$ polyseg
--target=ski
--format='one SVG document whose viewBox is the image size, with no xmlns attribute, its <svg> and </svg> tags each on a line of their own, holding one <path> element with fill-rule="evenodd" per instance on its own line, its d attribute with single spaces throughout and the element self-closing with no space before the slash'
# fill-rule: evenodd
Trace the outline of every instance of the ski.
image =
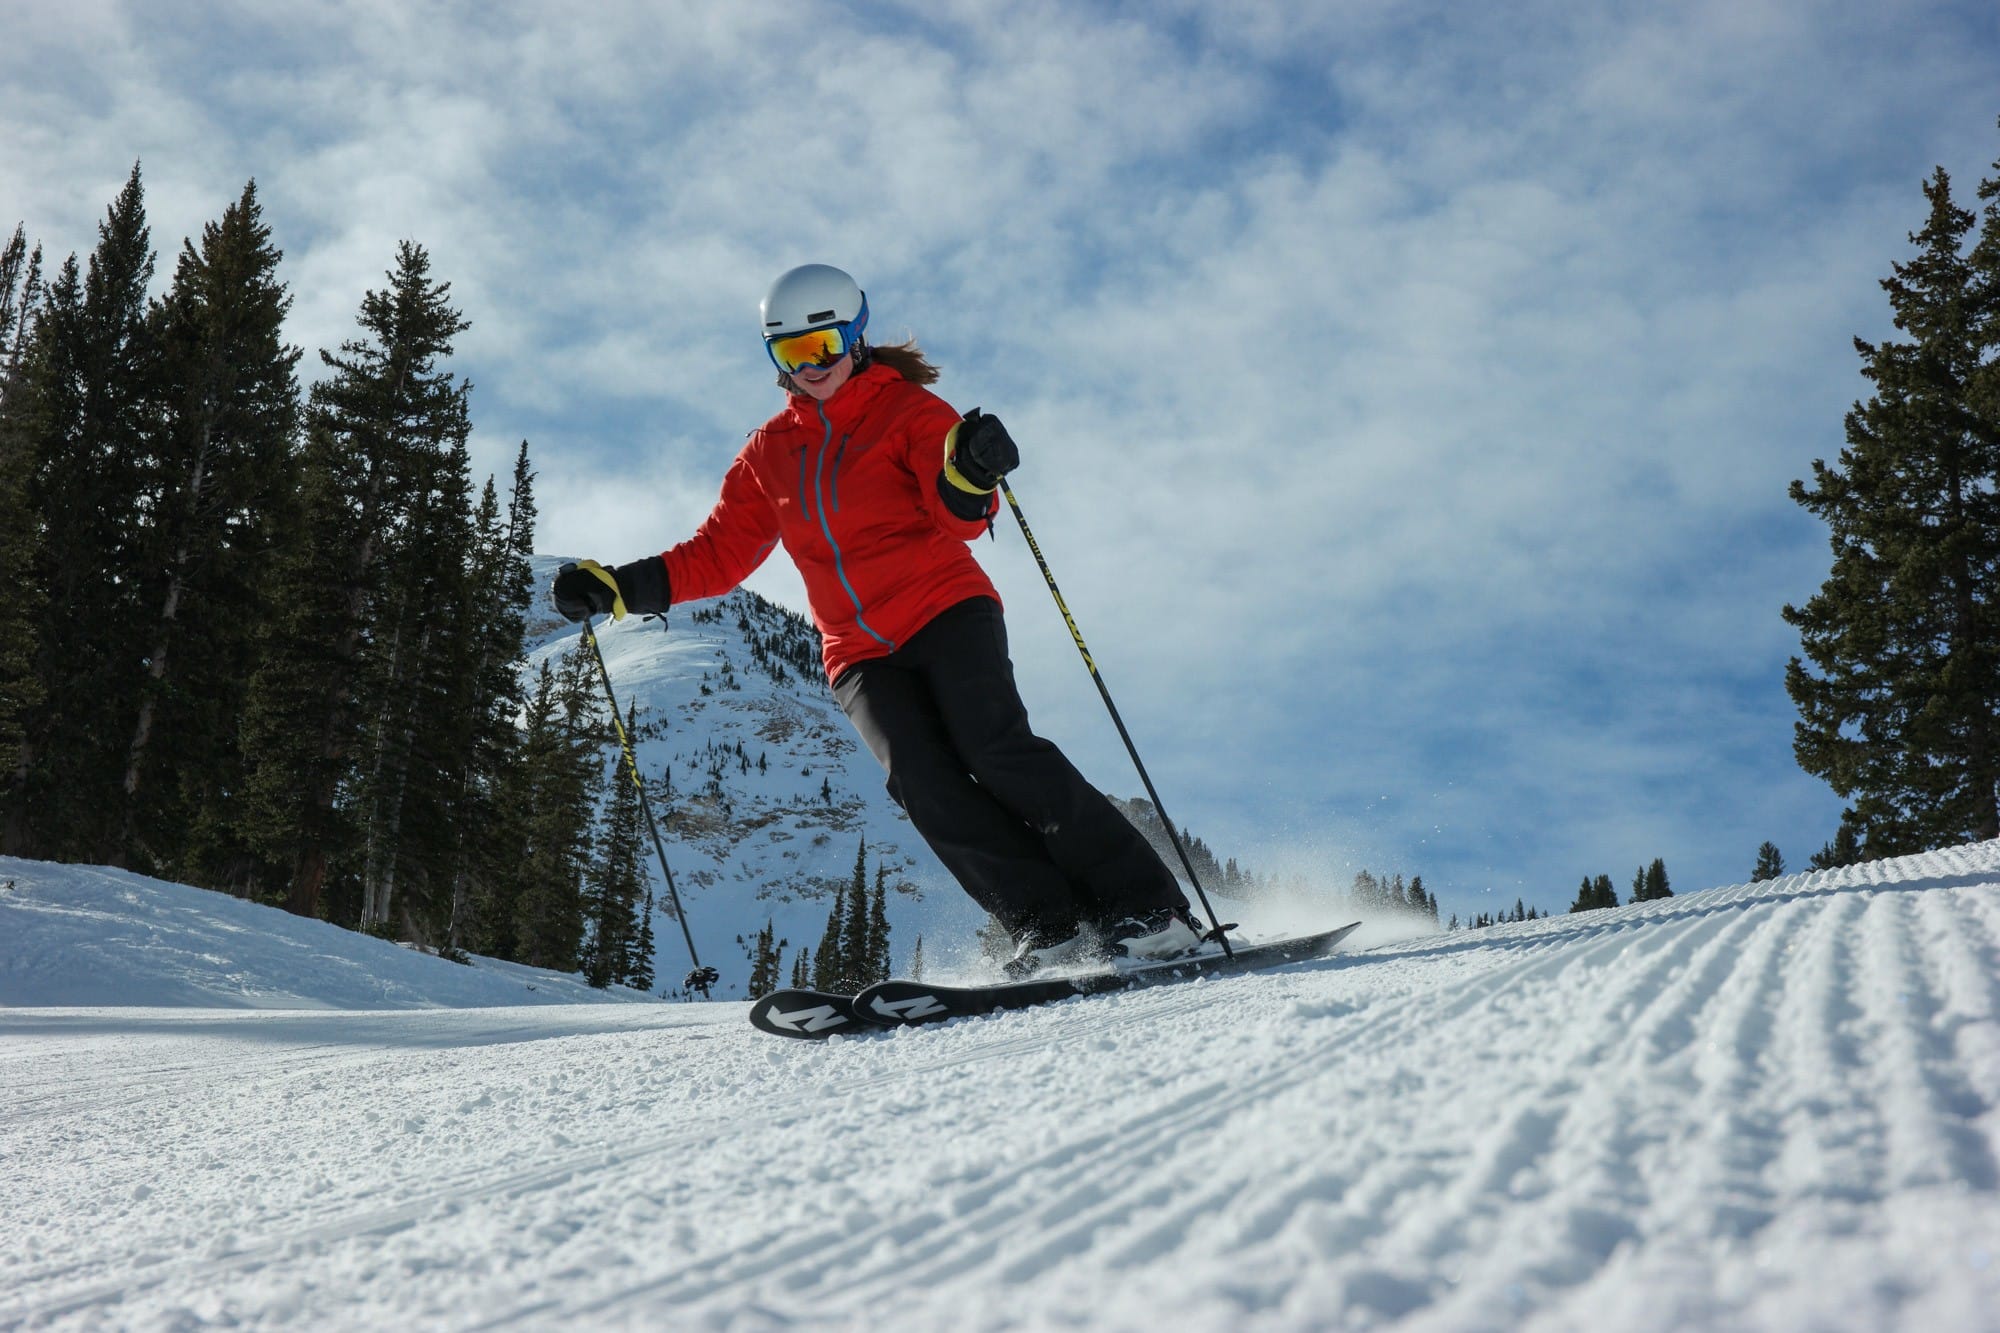
<svg viewBox="0 0 2000 1333">
<path fill-rule="evenodd" d="M 1305 937 L 1235 946 L 1229 956 L 1219 950 L 1113 970 L 979 986 L 942 986 L 896 978 L 867 987 L 854 997 L 853 1007 L 859 1021 L 886 1026 L 905 1026 L 1040 1005 L 1083 995 L 1176 983 L 1206 976 L 1226 975 L 1315 959 L 1331 953 L 1361 923 L 1355 922 L 1337 929 Z"/>
<path fill-rule="evenodd" d="M 869 1021 L 856 1011 L 853 995 L 798 989 L 783 989 L 761 997 L 752 1004 L 749 1015 L 750 1023 L 760 1030 L 774 1035 L 805 1040 L 824 1040 L 832 1036 L 877 1029 L 881 1025 Z"/>
</svg>

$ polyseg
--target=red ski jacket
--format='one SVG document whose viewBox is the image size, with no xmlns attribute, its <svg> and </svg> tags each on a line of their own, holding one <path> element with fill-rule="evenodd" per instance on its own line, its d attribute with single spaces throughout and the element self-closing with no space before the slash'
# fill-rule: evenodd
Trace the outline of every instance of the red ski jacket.
<svg viewBox="0 0 2000 1333">
<path fill-rule="evenodd" d="M 999 598 L 966 544 L 985 532 L 999 500 L 991 500 L 986 517 L 969 521 L 951 514 L 937 491 L 946 434 L 960 417 L 950 404 L 879 362 L 858 373 L 825 404 L 794 394 L 785 408 L 751 435 L 724 477 L 719 501 L 691 538 L 662 553 L 676 603 L 720 595 L 736 588 L 782 543 L 803 576 L 830 680 L 858 662 L 889 654 L 946 608 L 973 597 Z"/>
</svg>

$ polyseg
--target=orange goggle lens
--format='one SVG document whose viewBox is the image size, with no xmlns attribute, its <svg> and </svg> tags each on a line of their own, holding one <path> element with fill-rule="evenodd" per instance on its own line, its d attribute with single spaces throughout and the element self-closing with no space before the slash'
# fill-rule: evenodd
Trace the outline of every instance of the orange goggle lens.
<svg viewBox="0 0 2000 1333">
<path fill-rule="evenodd" d="M 768 341 L 767 345 L 771 358 L 781 372 L 788 374 L 805 367 L 831 365 L 847 352 L 849 345 L 847 331 L 850 325 L 843 324 L 775 338 Z"/>
</svg>

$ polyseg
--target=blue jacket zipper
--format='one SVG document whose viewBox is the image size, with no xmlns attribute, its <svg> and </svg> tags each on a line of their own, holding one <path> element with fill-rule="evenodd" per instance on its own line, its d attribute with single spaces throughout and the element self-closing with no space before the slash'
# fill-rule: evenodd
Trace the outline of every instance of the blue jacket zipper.
<svg viewBox="0 0 2000 1333">
<path fill-rule="evenodd" d="M 857 625 L 884 647 L 893 651 L 897 646 L 866 623 L 861 602 L 844 570 L 844 555 L 832 533 L 828 519 L 826 494 L 830 491 L 837 497 L 838 455 L 834 464 L 834 474 L 829 486 L 823 476 L 828 452 L 833 442 L 833 428 L 822 404 L 818 404 L 818 412 L 824 428 L 823 437 L 814 468 L 813 505 L 823 535 L 833 554 L 836 575 L 854 607 Z M 842 440 L 840 455 L 844 456 L 846 440 Z M 804 470 L 802 465 L 801 480 L 803 489 Z"/>
</svg>

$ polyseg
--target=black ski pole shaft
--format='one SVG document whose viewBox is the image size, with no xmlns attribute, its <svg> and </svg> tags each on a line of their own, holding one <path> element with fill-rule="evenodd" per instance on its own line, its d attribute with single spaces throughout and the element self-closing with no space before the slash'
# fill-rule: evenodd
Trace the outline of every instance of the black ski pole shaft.
<svg viewBox="0 0 2000 1333">
<path fill-rule="evenodd" d="M 1233 958 L 1233 951 L 1195 870 L 1183 839 L 1168 815 L 1102 676 L 1026 519 L 1019 501 L 1003 476 L 998 484 L 1018 524 L 1078 650 L 1170 839 L 1213 930 L 1226 955 Z"/>
<path fill-rule="evenodd" d="M 687 979 L 688 989 L 699 990 L 706 999 L 709 995 L 709 986 L 718 978 L 713 969 L 705 969 L 700 963 L 689 925 L 677 892 L 630 737 L 627 733 L 604 658 L 593 630 L 590 617 L 585 616 L 582 622 L 584 636 L 597 665 L 628 774 L 637 791 L 676 918 L 681 927 L 693 968 Z"/>
</svg>

